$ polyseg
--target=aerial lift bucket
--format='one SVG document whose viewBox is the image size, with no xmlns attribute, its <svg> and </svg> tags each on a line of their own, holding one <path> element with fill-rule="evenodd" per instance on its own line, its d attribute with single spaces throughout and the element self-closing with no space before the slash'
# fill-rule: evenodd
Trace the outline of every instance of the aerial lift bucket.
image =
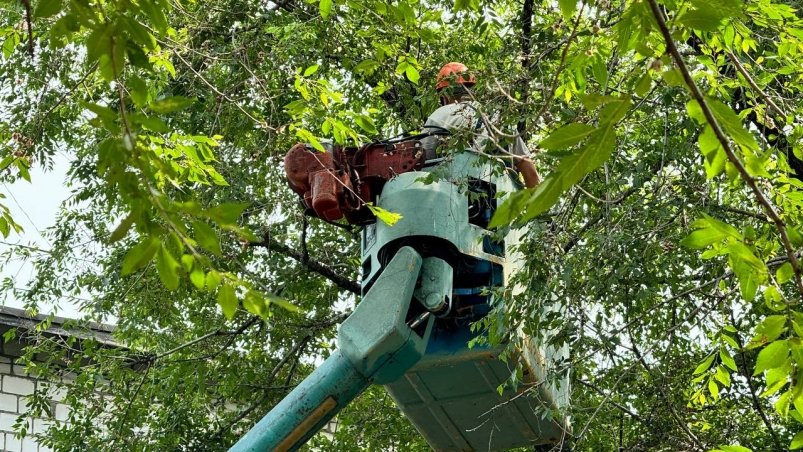
<svg viewBox="0 0 803 452">
<path fill-rule="evenodd" d="M 391 227 L 379 222 L 365 228 L 363 236 L 363 288 L 370 288 L 374 277 L 382 272 L 382 265 L 399 245 L 409 245 L 417 249 L 426 260 L 433 258 L 447 260 L 455 273 L 434 277 L 452 282 L 452 297 L 434 325 L 424 357 L 399 379 L 384 385 L 401 410 L 435 450 L 505 450 L 513 447 L 558 444 L 568 439 L 569 421 L 563 414 L 568 407 L 568 377 L 566 369 L 561 372 L 552 365 L 568 357 L 567 347 L 556 349 L 527 337 L 506 361 L 499 358 L 504 346 L 489 346 L 486 341 L 476 339 L 483 334 L 471 331 L 471 324 L 486 315 L 493 300 L 488 289 L 504 286 L 515 292 L 519 288 L 507 287 L 513 274 L 520 269 L 522 258 L 515 246 L 519 240 L 519 230 L 510 230 L 502 237 L 486 228 L 497 202 L 519 187 L 508 172 L 467 152 L 454 155 L 437 165 L 424 168 L 424 172 L 407 172 L 386 183 L 378 202 L 379 207 L 402 214 L 402 219 Z M 523 377 L 515 389 L 507 384 L 518 363 L 522 365 Z M 438 180 L 431 182 L 426 171 L 439 171 Z"/>
</svg>

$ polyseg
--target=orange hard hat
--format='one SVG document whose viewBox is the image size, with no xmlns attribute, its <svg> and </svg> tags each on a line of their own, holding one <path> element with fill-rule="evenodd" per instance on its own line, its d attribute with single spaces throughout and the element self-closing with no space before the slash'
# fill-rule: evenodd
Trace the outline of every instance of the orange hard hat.
<svg viewBox="0 0 803 452">
<path fill-rule="evenodd" d="M 474 75 L 470 73 L 467 66 L 458 62 L 449 62 L 442 67 L 438 73 L 436 79 L 436 90 L 439 91 L 450 85 L 450 82 L 453 78 L 458 84 L 471 87 L 476 84 L 476 79 Z"/>
</svg>

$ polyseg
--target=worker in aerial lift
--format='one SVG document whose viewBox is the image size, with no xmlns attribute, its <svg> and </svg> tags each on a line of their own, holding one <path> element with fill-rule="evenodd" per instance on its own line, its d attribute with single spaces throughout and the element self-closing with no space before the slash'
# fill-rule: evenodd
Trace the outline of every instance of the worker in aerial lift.
<svg viewBox="0 0 803 452">
<path fill-rule="evenodd" d="M 446 131 L 453 133 L 466 132 L 476 136 L 473 140 L 472 148 L 483 153 L 489 147 L 495 154 L 503 154 L 512 158 L 513 166 L 521 175 L 527 188 L 532 188 L 540 183 L 540 177 L 530 156 L 530 152 L 520 135 L 516 135 L 509 150 L 504 149 L 493 137 L 493 131 L 485 122 L 476 101 L 472 99 L 470 90 L 476 83 L 476 78 L 463 63 L 451 62 L 443 66 L 437 74 L 435 87 L 440 96 L 440 107 L 431 114 L 424 125 L 424 132 L 434 134 L 421 140 L 428 160 L 436 158 L 436 149 L 444 137 L 437 132 Z"/>
</svg>

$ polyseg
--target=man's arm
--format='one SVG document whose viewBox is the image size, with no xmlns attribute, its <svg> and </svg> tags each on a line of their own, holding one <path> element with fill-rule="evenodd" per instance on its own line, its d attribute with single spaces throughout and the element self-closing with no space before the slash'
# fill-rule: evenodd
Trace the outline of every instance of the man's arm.
<svg viewBox="0 0 803 452">
<path fill-rule="evenodd" d="M 516 137 L 511 150 L 514 168 L 521 174 L 526 188 L 532 188 L 540 184 L 541 180 L 534 163 L 530 157 L 531 154 L 526 144 L 520 135 L 516 136 Z"/>
<path fill-rule="evenodd" d="M 532 188 L 540 184 L 541 180 L 537 170 L 532 160 L 526 156 L 514 156 L 514 168 L 522 175 L 524 182 L 526 188 Z"/>
</svg>

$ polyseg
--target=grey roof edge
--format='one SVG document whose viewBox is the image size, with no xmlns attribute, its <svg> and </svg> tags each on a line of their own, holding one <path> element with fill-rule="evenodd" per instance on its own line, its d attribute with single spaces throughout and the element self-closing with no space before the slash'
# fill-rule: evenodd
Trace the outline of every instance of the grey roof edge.
<svg viewBox="0 0 803 452">
<path fill-rule="evenodd" d="M 0 325 L 4 325 L 29 330 L 34 330 L 36 325 L 48 319 L 51 319 L 50 327 L 44 332 L 60 336 L 68 337 L 72 336 L 82 339 L 94 339 L 103 344 L 114 347 L 123 347 L 123 345 L 116 341 L 112 334 L 116 327 L 112 325 L 94 322 L 88 322 L 77 319 L 72 319 L 64 317 L 41 314 L 34 316 L 30 315 L 26 310 L 22 309 L 5 306 L 0 306 Z M 77 322 L 85 325 L 85 328 L 65 328 L 64 324 L 71 321 Z"/>
</svg>

